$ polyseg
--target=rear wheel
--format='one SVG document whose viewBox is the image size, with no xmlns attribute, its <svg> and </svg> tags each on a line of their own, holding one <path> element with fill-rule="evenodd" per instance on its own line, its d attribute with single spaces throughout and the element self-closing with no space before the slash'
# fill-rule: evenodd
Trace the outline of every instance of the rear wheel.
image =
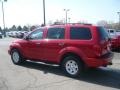
<svg viewBox="0 0 120 90">
<path fill-rule="evenodd" d="M 73 56 L 68 56 L 66 57 L 65 57 L 62 63 L 62 68 L 67 75 L 71 77 L 75 77 L 80 76 L 78 75 L 82 72 L 83 68 L 83 65 L 81 61 L 80 63 L 80 61 L 77 57 Z"/>
<path fill-rule="evenodd" d="M 11 52 L 11 58 L 13 62 L 13 63 L 18 65 L 23 63 L 25 61 L 20 53 L 17 49 L 13 49 Z"/>
</svg>

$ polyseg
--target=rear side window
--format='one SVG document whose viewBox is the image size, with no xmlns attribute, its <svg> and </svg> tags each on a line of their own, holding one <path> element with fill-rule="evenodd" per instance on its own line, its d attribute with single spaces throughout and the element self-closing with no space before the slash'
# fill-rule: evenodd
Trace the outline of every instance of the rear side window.
<svg viewBox="0 0 120 90">
<path fill-rule="evenodd" d="M 110 37 L 108 34 L 106 29 L 102 27 L 98 27 L 98 30 L 101 40 L 108 40 Z"/>
<path fill-rule="evenodd" d="M 85 40 L 90 40 L 92 37 L 91 32 L 89 28 L 79 27 L 71 27 L 70 30 L 70 39 L 74 39 Z"/>
<path fill-rule="evenodd" d="M 65 29 L 63 28 L 49 28 L 48 31 L 47 38 L 50 39 L 64 39 L 64 37 Z"/>
</svg>

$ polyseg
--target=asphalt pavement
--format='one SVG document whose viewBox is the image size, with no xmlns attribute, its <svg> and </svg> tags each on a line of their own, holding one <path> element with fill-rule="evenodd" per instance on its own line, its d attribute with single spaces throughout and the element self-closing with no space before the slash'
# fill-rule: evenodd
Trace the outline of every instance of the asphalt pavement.
<svg viewBox="0 0 120 90">
<path fill-rule="evenodd" d="M 113 60 L 113 65 L 107 67 L 95 69 L 93 70 L 89 70 L 85 72 L 78 78 L 70 78 L 64 75 L 64 74 L 59 67 L 55 66 L 42 64 L 38 63 L 27 62 L 26 64 L 20 66 L 18 65 L 14 65 L 11 60 L 10 56 L 8 53 L 9 44 L 14 40 L 16 39 L 14 38 L 3 38 L 5 39 L 0 39 L 0 90 L 120 90 L 120 53 L 118 52 L 114 52 L 115 54 Z"/>
</svg>

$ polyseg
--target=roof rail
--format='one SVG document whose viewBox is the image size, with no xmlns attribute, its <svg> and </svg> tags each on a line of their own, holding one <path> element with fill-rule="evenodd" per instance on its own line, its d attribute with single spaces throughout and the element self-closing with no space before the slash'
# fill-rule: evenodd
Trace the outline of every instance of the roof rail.
<svg viewBox="0 0 120 90">
<path fill-rule="evenodd" d="M 53 24 L 49 26 L 58 25 L 65 25 L 69 24 L 74 25 L 78 24 L 83 25 L 91 25 L 93 24 L 85 23 L 70 23 L 64 24 L 66 23 L 63 23 L 59 24 Z"/>
<path fill-rule="evenodd" d="M 77 25 L 75 24 L 86 25 L 91 25 L 93 24 L 85 23 L 69 23 L 67 24 Z"/>
</svg>

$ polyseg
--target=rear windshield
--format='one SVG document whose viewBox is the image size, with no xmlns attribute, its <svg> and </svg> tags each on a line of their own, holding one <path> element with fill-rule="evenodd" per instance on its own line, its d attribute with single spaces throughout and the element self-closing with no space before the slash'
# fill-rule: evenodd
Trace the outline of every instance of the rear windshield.
<svg viewBox="0 0 120 90">
<path fill-rule="evenodd" d="M 98 30 L 101 40 L 107 40 L 111 37 L 108 35 L 108 33 L 106 29 L 102 27 L 98 27 Z"/>
<path fill-rule="evenodd" d="M 84 40 L 88 40 L 92 38 L 92 36 L 89 28 L 79 27 L 71 27 L 70 30 L 70 39 L 75 39 Z"/>
</svg>

